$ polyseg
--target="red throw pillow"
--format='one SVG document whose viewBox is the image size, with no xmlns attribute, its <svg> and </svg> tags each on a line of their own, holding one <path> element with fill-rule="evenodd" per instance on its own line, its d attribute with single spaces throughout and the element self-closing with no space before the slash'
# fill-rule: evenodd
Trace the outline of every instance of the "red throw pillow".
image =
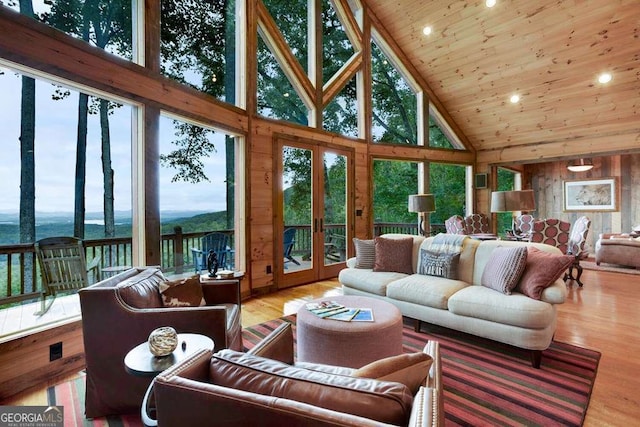
<svg viewBox="0 0 640 427">
<path fill-rule="evenodd" d="M 393 238 L 377 237 L 374 239 L 375 253 L 375 262 L 373 267 L 373 271 L 377 271 L 396 272 L 408 274 L 413 274 L 413 237 L 399 238 Z"/>
<path fill-rule="evenodd" d="M 546 252 L 534 247 L 528 247 L 528 255 L 525 270 L 516 288 L 517 291 L 534 299 L 540 300 L 542 292 L 551 285 L 566 271 L 573 261 L 573 257 L 566 255 L 559 255 Z"/>
</svg>

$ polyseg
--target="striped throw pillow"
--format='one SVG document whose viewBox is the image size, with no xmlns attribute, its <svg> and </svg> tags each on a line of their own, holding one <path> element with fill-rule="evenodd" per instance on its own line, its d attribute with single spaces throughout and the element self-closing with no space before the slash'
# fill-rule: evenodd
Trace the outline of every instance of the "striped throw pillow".
<svg viewBox="0 0 640 427">
<path fill-rule="evenodd" d="M 505 294 L 510 295 L 517 284 L 526 266 L 527 258 L 527 246 L 521 246 L 519 247 L 498 247 L 494 249 L 484 269 L 481 279 L 481 285 L 496 290 Z"/>
<path fill-rule="evenodd" d="M 368 240 L 364 240 L 356 238 L 353 238 L 356 254 L 356 263 L 355 267 L 363 269 L 373 269 L 375 261 L 375 248 L 373 239 Z"/>
</svg>

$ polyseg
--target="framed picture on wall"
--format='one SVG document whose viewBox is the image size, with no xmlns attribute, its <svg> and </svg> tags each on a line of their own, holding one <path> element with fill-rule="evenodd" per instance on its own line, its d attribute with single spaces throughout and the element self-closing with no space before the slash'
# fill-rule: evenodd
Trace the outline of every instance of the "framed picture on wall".
<svg viewBox="0 0 640 427">
<path fill-rule="evenodd" d="M 618 208 L 618 188 L 616 178 L 597 178 L 599 179 L 571 180 L 564 181 L 563 202 L 563 210 L 568 212 L 575 211 L 616 211 Z"/>
</svg>

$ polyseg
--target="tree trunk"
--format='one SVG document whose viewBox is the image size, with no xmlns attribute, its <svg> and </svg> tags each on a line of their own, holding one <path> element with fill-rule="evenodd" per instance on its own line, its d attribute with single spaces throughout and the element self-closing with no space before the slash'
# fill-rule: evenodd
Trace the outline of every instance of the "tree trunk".
<svg viewBox="0 0 640 427">
<path fill-rule="evenodd" d="M 23 76 L 21 94 L 21 122 L 20 145 L 21 166 L 20 185 L 20 243 L 35 243 L 35 156 L 34 152 L 35 146 L 35 82 L 33 78 Z M 34 264 L 34 254 L 26 253 L 24 263 L 24 278 L 25 292 L 35 291 Z M 20 0 L 20 12 L 27 16 L 34 16 L 31 0 Z"/>
<path fill-rule="evenodd" d="M 230 104 L 235 105 L 235 53 L 235 10 L 236 2 L 232 0 L 225 2 L 224 6 L 225 14 L 225 74 L 224 78 L 225 90 L 225 101 Z M 226 171 L 226 229 L 234 229 L 235 207 L 235 137 L 225 136 Z"/>
<path fill-rule="evenodd" d="M 79 92 L 78 107 L 78 117 L 77 136 L 76 159 L 75 181 L 74 226 L 74 236 L 81 239 L 84 239 L 85 224 L 84 226 L 85 212 L 86 160 L 87 132 L 88 120 L 88 95 Z"/>
<path fill-rule="evenodd" d="M 105 233 L 104 237 L 115 237 L 114 202 L 114 171 L 111 166 L 110 139 L 109 121 L 108 117 L 109 101 L 102 99 L 100 101 L 100 116 L 102 151 L 102 158 L 103 180 L 104 194 L 103 198 L 104 204 L 104 226 Z"/>
</svg>

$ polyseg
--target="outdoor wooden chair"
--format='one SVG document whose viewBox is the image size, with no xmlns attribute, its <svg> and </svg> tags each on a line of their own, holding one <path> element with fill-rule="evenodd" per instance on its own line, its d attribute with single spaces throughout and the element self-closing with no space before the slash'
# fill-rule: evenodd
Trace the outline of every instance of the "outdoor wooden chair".
<svg viewBox="0 0 640 427">
<path fill-rule="evenodd" d="M 203 270 L 207 272 L 207 258 L 210 250 L 214 251 L 216 255 L 220 269 L 226 269 L 227 263 L 227 254 L 230 250 L 228 243 L 229 238 L 227 234 L 218 232 L 212 232 L 202 237 L 201 245 L 201 249 L 191 248 L 195 269 L 195 273 L 200 274 Z"/>
<path fill-rule="evenodd" d="M 87 266 L 85 255 L 85 250 L 81 239 L 73 237 L 64 237 L 51 237 L 39 240 L 34 246 L 37 258 L 39 263 L 43 289 L 42 293 L 41 310 L 34 314 L 40 316 L 47 312 L 53 303 L 58 293 L 78 290 L 89 286 L 89 272 L 94 273 L 94 279 L 99 279 L 99 267 L 100 257 L 95 257 Z M 47 304 L 47 295 L 52 297 Z"/>
<path fill-rule="evenodd" d="M 325 242 L 325 258 L 333 262 L 343 262 L 346 258 L 346 245 L 345 236 L 337 233 L 331 233 L 328 237 L 327 242 Z"/>
<path fill-rule="evenodd" d="M 297 265 L 300 265 L 300 262 L 293 257 L 292 252 L 295 242 L 296 228 L 288 228 L 284 230 L 283 244 L 285 263 L 284 262 L 285 269 L 288 262 L 292 262 Z"/>
</svg>

